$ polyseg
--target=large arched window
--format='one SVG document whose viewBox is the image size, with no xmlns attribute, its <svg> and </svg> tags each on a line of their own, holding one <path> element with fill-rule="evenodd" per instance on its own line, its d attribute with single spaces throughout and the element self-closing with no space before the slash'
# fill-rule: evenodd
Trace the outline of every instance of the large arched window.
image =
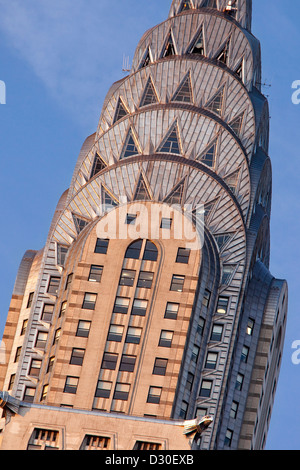
<svg viewBox="0 0 300 470">
<path fill-rule="evenodd" d="M 143 245 L 143 240 L 140 239 L 131 243 L 127 249 L 125 254 L 125 258 L 136 259 L 140 259 L 142 249 Z M 157 261 L 158 253 L 157 247 L 156 247 L 154 243 L 148 240 L 147 239 L 145 246 L 143 254 L 143 260 Z"/>
<path fill-rule="evenodd" d="M 157 261 L 158 253 L 157 247 L 156 247 L 154 243 L 148 240 L 147 239 L 145 249 L 144 251 L 143 260 L 146 260 Z"/>
<path fill-rule="evenodd" d="M 140 254 L 142 246 L 143 240 L 138 240 L 129 245 L 129 246 L 126 251 L 125 258 L 138 259 L 140 258 Z"/>
</svg>

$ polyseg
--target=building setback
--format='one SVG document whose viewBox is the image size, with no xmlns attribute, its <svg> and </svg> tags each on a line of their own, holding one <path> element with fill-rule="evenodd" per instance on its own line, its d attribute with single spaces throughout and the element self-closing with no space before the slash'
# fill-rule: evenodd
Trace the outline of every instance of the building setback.
<svg viewBox="0 0 300 470">
<path fill-rule="evenodd" d="M 269 125 L 268 102 L 261 92 L 261 59 L 259 42 L 251 33 L 252 0 L 173 0 L 168 19 L 146 32 L 138 44 L 129 75 L 113 84 L 106 96 L 96 132 L 85 140 L 79 155 L 69 189 L 61 196 L 52 221 L 44 249 L 25 253 L 18 272 L 3 337 L 5 360 L 0 367 L 1 449 L 33 449 L 56 448 L 63 450 L 96 449 L 124 450 L 137 449 L 264 449 L 279 373 L 285 333 L 288 295 L 286 281 L 275 279 L 269 272 L 272 175 L 268 153 Z M 184 432 L 184 422 L 207 415 L 213 418 L 212 424 L 192 441 Z"/>
</svg>

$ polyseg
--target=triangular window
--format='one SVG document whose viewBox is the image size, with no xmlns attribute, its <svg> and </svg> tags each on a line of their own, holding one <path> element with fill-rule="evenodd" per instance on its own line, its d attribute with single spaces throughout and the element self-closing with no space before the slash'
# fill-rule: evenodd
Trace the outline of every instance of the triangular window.
<svg viewBox="0 0 300 470">
<path fill-rule="evenodd" d="M 189 0 L 185 1 L 182 1 L 181 5 L 179 9 L 178 13 L 182 13 L 181 12 L 189 10 L 193 8 L 192 2 Z"/>
<path fill-rule="evenodd" d="M 176 185 L 172 190 L 169 195 L 165 198 L 164 202 L 165 202 L 172 205 L 175 204 L 181 205 L 182 203 L 183 196 L 184 190 L 185 180 L 183 180 L 183 181 Z"/>
<path fill-rule="evenodd" d="M 205 204 L 204 205 L 204 215 L 205 219 L 208 219 L 213 211 L 215 207 L 218 200 L 214 200 L 209 202 Z"/>
<path fill-rule="evenodd" d="M 190 48 L 189 53 L 194 54 L 198 54 L 205 55 L 204 44 L 204 37 L 202 28 L 199 34 L 198 34 L 196 38 L 193 42 L 191 47 Z"/>
<path fill-rule="evenodd" d="M 215 239 L 220 251 L 222 251 L 223 246 L 227 243 L 230 238 L 230 235 L 222 234 L 224 235 L 214 235 Z"/>
<path fill-rule="evenodd" d="M 224 265 L 223 267 L 222 280 L 222 284 L 224 285 L 228 285 L 231 280 L 234 273 L 236 267 L 232 265 Z"/>
<path fill-rule="evenodd" d="M 231 125 L 230 126 L 237 136 L 239 136 L 241 132 L 242 125 L 244 116 L 244 114 L 241 114 L 232 120 L 229 125 Z"/>
<path fill-rule="evenodd" d="M 141 175 L 139 179 L 135 193 L 133 200 L 151 200 L 151 197 L 146 185 L 146 184 L 142 175 Z"/>
<path fill-rule="evenodd" d="M 238 66 L 235 71 L 235 74 L 242 80 L 243 80 L 244 70 L 244 60 L 242 60 Z"/>
<path fill-rule="evenodd" d="M 172 101 L 179 102 L 187 103 L 191 103 L 193 102 L 192 93 L 192 89 L 191 84 L 190 75 L 188 72 L 188 74 L 180 85 L 173 98 L 172 97 Z"/>
<path fill-rule="evenodd" d="M 140 107 L 149 105 L 154 104 L 158 102 L 158 100 L 151 77 L 149 77 L 146 87 L 141 100 Z"/>
<path fill-rule="evenodd" d="M 112 197 L 108 191 L 106 191 L 102 186 L 102 204 L 103 212 L 107 212 L 111 210 L 118 205 L 117 201 Z"/>
<path fill-rule="evenodd" d="M 96 153 L 94 160 L 90 177 L 92 178 L 93 177 L 101 171 L 106 168 L 107 165 L 104 162 L 100 156 Z"/>
<path fill-rule="evenodd" d="M 72 215 L 73 219 L 77 233 L 78 234 L 85 228 L 88 223 L 89 222 L 73 214 Z"/>
<path fill-rule="evenodd" d="M 237 171 L 225 178 L 224 177 L 224 181 L 232 192 L 233 192 L 235 195 L 237 186 L 239 174 L 240 171 L 239 170 Z"/>
<path fill-rule="evenodd" d="M 140 64 L 139 69 L 143 68 L 147 66 L 152 62 L 151 55 L 149 47 L 148 47 L 144 55 Z"/>
<path fill-rule="evenodd" d="M 181 153 L 180 148 L 178 136 L 177 125 L 175 124 L 168 133 L 162 143 L 159 147 L 157 151 L 159 152 L 166 153 L 172 153 L 180 155 L 179 154 Z"/>
<path fill-rule="evenodd" d="M 123 149 L 121 155 L 121 159 L 127 158 L 131 156 L 136 155 L 140 153 L 134 140 L 132 130 L 130 129 L 126 138 L 125 145 L 124 143 Z"/>
<path fill-rule="evenodd" d="M 128 113 L 121 99 L 122 98 L 119 98 L 116 109 L 114 120 L 113 122 L 115 123 L 121 119 L 128 114 Z"/>
<path fill-rule="evenodd" d="M 216 151 L 217 145 L 217 141 L 215 141 L 215 142 L 208 146 L 206 150 L 196 159 L 199 160 L 203 163 L 210 167 L 214 167 L 215 163 Z"/>
<path fill-rule="evenodd" d="M 222 49 L 218 54 L 216 57 L 217 60 L 225 64 L 226 65 L 228 64 L 229 52 L 229 47 L 230 41 L 228 40 L 225 45 Z"/>
<path fill-rule="evenodd" d="M 168 38 L 166 42 L 163 50 L 161 56 L 163 58 L 174 55 L 176 55 L 176 53 L 172 34 L 170 31 Z"/>
<path fill-rule="evenodd" d="M 222 88 L 206 105 L 205 108 L 215 113 L 216 114 L 220 115 L 222 114 L 223 102 L 224 92 L 224 88 Z"/>
</svg>

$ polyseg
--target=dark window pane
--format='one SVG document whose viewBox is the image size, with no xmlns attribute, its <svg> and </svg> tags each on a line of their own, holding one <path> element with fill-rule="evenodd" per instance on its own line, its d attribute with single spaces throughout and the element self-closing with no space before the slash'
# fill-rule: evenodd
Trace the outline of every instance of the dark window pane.
<svg viewBox="0 0 300 470">
<path fill-rule="evenodd" d="M 95 253 L 106 254 L 107 252 L 108 247 L 109 243 L 109 240 L 105 239 L 99 239 L 98 237 L 95 248 Z"/>
<path fill-rule="evenodd" d="M 156 358 L 155 361 L 153 372 L 154 375 L 160 375 L 165 376 L 166 372 L 167 365 L 168 361 L 169 360 L 165 359 Z"/>
<path fill-rule="evenodd" d="M 102 369 L 104 369 L 115 370 L 118 358 L 118 354 L 104 353 L 102 364 Z"/>
<path fill-rule="evenodd" d="M 79 349 L 73 348 L 71 357 L 70 362 L 70 364 L 77 365 L 82 365 L 85 351 L 84 349 Z"/>
<path fill-rule="evenodd" d="M 48 291 L 47 292 L 51 294 L 56 295 L 59 287 L 60 282 L 60 278 L 58 277 L 52 277 L 51 275 L 48 287 Z"/>
<path fill-rule="evenodd" d="M 129 298 L 119 297 L 117 297 L 115 301 L 115 303 L 113 311 L 114 313 L 118 313 L 127 314 L 129 306 L 130 300 Z"/>
<path fill-rule="evenodd" d="M 157 261 L 158 253 L 157 247 L 151 241 L 147 241 L 143 257 L 143 260 Z"/>
<path fill-rule="evenodd" d="M 133 286 L 136 272 L 133 270 L 129 270 L 123 269 L 121 275 L 119 284 L 125 286 Z"/>
<path fill-rule="evenodd" d="M 131 244 L 127 249 L 125 254 L 125 258 L 134 259 L 139 259 L 142 246 L 142 240 L 138 240 Z"/>
<path fill-rule="evenodd" d="M 103 266 L 93 265 L 91 265 L 91 267 L 88 280 L 94 282 L 100 282 L 101 280 L 103 270 Z"/>
<path fill-rule="evenodd" d="M 171 284 L 170 289 L 172 291 L 182 292 L 183 290 L 184 283 L 185 279 L 185 276 L 175 275 L 173 275 Z"/>
<path fill-rule="evenodd" d="M 150 272 L 145 272 L 141 271 L 139 275 L 139 277 L 137 287 L 150 289 L 151 288 L 154 275 L 154 273 Z"/>
<path fill-rule="evenodd" d="M 178 254 L 177 252 L 176 262 L 179 263 L 188 264 L 191 250 L 190 249 L 182 248 L 178 248 Z"/>
<path fill-rule="evenodd" d="M 98 397 L 105 398 L 109 398 L 110 396 L 112 385 L 112 383 L 111 382 L 101 381 L 99 380 L 98 382 L 96 391 L 95 396 Z"/>
<path fill-rule="evenodd" d="M 173 303 L 168 302 L 166 308 L 164 318 L 177 320 L 177 317 L 179 308 L 179 304 Z"/>
<path fill-rule="evenodd" d="M 89 335 L 90 328 L 91 324 L 91 322 L 82 320 L 80 320 L 78 324 L 77 333 L 76 331 L 76 336 L 83 337 L 88 337 Z"/>
<path fill-rule="evenodd" d="M 123 355 L 121 361 L 120 367 L 119 370 L 122 371 L 133 372 L 135 367 L 136 359 L 136 357 L 134 356 Z"/>
<path fill-rule="evenodd" d="M 132 315 L 145 316 L 148 304 L 148 301 L 146 300 L 138 299 L 134 299 L 133 305 L 131 313 Z"/>
</svg>

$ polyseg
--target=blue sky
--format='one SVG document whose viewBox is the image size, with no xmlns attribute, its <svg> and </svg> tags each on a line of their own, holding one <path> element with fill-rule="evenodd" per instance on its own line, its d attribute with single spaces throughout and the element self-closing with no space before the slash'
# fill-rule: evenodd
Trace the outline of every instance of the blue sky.
<svg viewBox="0 0 300 470">
<path fill-rule="evenodd" d="M 144 32 L 167 17 L 172 0 L 116 0 L 109 2 L 102 0 L 22 0 L 0 0 L 0 79 L 6 83 L 6 105 L 0 105 L 0 148 L 1 170 L 0 200 L 1 216 L 0 253 L 0 333 L 1 337 L 20 260 L 27 249 L 39 249 L 44 245 L 53 213 L 60 196 L 69 185 L 80 148 L 85 138 L 96 130 L 97 123 L 105 96 L 111 84 L 124 76 L 122 70 L 123 54 L 132 58 L 136 45 Z M 271 227 L 271 271 L 274 276 L 287 279 L 289 283 L 289 315 L 282 367 L 266 449 L 300 449 L 300 405 L 299 401 L 300 367 L 292 363 L 292 342 L 300 339 L 300 326 L 297 296 L 300 274 L 299 262 L 300 164 L 298 139 L 300 120 L 300 105 L 293 105 L 291 98 L 293 81 L 300 80 L 300 25 L 300 2 L 293 0 L 253 0 L 253 33 L 261 41 L 263 65 L 263 82 L 272 85 L 262 89 L 269 97 L 271 120 L 270 151 L 273 167 L 273 205 Z"/>
</svg>

